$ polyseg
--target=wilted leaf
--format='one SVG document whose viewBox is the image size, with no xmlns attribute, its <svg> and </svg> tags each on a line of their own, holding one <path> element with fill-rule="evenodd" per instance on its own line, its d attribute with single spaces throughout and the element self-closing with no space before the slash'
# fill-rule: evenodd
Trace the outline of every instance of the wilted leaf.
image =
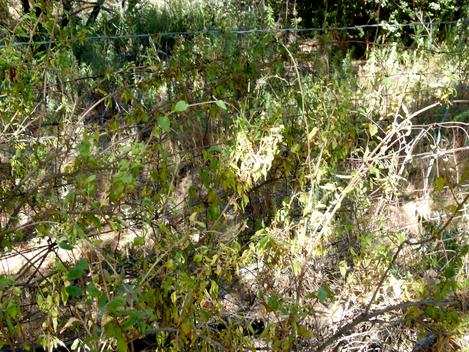
<svg viewBox="0 0 469 352">
<path fill-rule="evenodd" d="M 69 328 L 72 327 L 74 323 L 79 323 L 80 321 L 78 318 L 72 317 L 70 318 L 69 318 L 65 325 L 63 327 L 60 331 L 61 335 L 62 334 Z M 72 345 L 71 349 L 73 350 L 77 348 L 78 347 L 77 345 L 74 349 L 73 346 L 77 341 L 76 339 Z"/>
</svg>

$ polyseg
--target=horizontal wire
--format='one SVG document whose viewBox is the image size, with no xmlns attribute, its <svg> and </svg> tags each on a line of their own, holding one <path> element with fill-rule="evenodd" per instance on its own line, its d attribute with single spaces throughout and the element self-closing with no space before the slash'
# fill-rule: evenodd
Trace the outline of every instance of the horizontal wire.
<svg viewBox="0 0 469 352">
<path fill-rule="evenodd" d="M 336 31 L 357 30 L 369 28 L 380 28 L 391 29 L 416 26 L 439 25 L 451 25 L 460 23 L 461 20 L 465 25 L 469 25 L 469 18 L 453 21 L 440 21 L 418 22 L 401 23 L 391 24 L 386 23 L 336 27 L 335 26 L 327 27 L 295 28 L 272 28 L 250 29 L 242 29 L 224 30 L 216 29 L 185 31 L 175 31 L 133 34 L 111 35 L 100 35 L 88 36 L 83 39 L 87 41 L 102 40 L 133 39 L 157 37 L 170 37 L 191 35 L 204 34 L 242 34 L 263 33 L 316 32 Z M 20 46 L 53 44 L 59 40 L 44 40 L 42 41 L 30 41 L 14 42 L 10 44 L 0 44 L 0 50 L 9 46 Z M 76 39 L 72 41 L 78 41 Z"/>
</svg>

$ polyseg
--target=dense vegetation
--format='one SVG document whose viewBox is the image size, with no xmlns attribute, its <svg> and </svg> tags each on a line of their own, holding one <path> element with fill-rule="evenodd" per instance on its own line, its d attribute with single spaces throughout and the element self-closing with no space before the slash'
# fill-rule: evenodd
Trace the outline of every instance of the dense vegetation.
<svg viewBox="0 0 469 352">
<path fill-rule="evenodd" d="M 394 1 L 374 0 L 323 2 L 312 8 L 310 1 L 167 1 L 14 1 L 0 3 L 0 349 L 35 348 L 104 351 L 150 350 L 167 351 L 256 350 L 291 351 L 450 351 L 464 348 L 469 339 L 468 188 L 469 170 L 468 9 L 464 1 Z"/>
</svg>

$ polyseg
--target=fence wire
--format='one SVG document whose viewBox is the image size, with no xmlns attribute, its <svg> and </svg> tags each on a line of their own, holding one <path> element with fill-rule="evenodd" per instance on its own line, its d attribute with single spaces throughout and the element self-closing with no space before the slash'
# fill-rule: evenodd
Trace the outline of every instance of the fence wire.
<svg viewBox="0 0 469 352">
<path fill-rule="evenodd" d="M 152 38 L 166 37 L 189 36 L 204 34 L 214 34 L 218 35 L 229 34 L 237 34 L 241 35 L 257 33 L 297 33 L 339 31 L 349 31 L 374 28 L 382 28 L 386 30 L 393 30 L 400 28 L 418 26 L 451 25 L 461 24 L 464 25 L 469 25 L 469 18 L 456 21 L 436 21 L 420 22 L 398 23 L 388 23 L 370 24 L 351 26 L 337 26 L 321 27 L 299 28 L 292 27 L 288 28 L 262 28 L 240 29 L 225 30 L 217 29 L 198 30 L 186 31 L 171 31 L 147 33 L 112 35 L 96 35 L 88 36 L 79 40 L 92 41 L 112 40 L 127 39 Z M 60 40 L 48 40 L 32 41 L 18 41 L 7 44 L 0 44 L 0 49 L 12 46 L 16 47 L 19 46 L 44 45 L 57 43 Z M 77 42 L 78 38 L 74 38 L 71 42 Z"/>
</svg>

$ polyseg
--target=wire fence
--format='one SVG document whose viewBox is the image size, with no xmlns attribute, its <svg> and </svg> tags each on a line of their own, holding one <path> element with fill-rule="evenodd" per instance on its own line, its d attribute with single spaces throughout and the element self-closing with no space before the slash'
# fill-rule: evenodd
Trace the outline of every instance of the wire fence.
<svg viewBox="0 0 469 352">
<path fill-rule="evenodd" d="M 237 34 L 241 35 L 259 33 L 298 33 L 340 31 L 347 31 L 360 30 L 374 28 L 380 28 L 391 31 L 400 28 L 419 26 L 452 25 L 469 25 L 469 18 L 453 21 L 439 21 L 399 23 L 388 23 L 370 24 L 351 26 L 337 26 L 321 27 L 299 28 L 292 27 L 288 28 L 264 28 L 236 29 L 228 30 L 214 29 L 183 31 L 170 31 L 150 33 L 125 34 L 117 35 L 97 35 L 87 36 L 83 38 L 72 38 L 71 42 L 86 41 L 94 41 L 111 40 L 128 39 L 151 38 L 168 37 L 187 36 L 191 36 L 203 34 L 214 34 L 218 35 L 229 34 Z M 29 41 L 15 41 L 8 44 L 0 44 L 0 49 L 12 46 L 14 47 L 21 46 L 44 45 L 57 43 L 59 40 L 49 39 L 51 40 Z"/>
</svg>

